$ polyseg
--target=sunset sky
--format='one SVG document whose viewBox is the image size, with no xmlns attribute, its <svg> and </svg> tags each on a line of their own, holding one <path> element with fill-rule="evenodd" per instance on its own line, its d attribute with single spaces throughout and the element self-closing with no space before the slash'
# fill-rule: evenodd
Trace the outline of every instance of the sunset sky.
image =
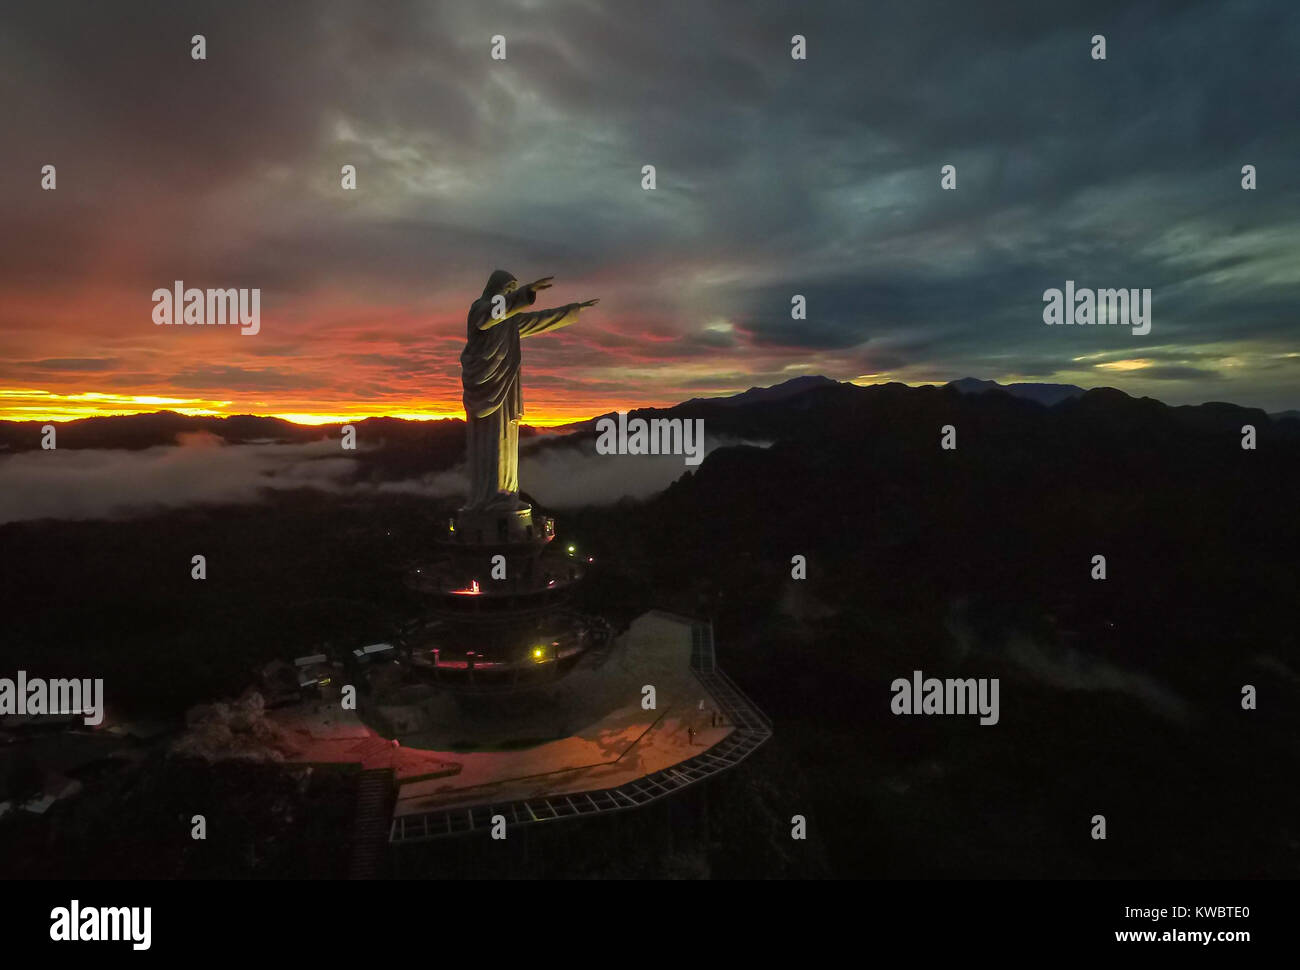
<svg viewBox="0 0 1300 970">
<path fill-rule="evenodd" d="M 820 374 L 861 383 L 979 378 L 1112 386 L 1174 403 L 1228 400 L 1274 410 L 1300 407 L 1300 175 L 1300 23 L 1291 0 L 1191 3 L 1074 2 L 945 4 L 787 3 L 624 3 L 53 3 L 0 12 L 0 96 L 6 112 L 0 183 L 0 419 L 44 419 L 150 410 L 274 414 L 307 421 L 370 415 L 460 415 L 459 361 L 468 306 L 497 266 L 525 280 L 555 274 L 547 305 L 600 297 L 575 327 L 524 343 L 525 421 L 545 424 Z M 1070 279 L 1082 286 L 1152 288 L 1153 331 L 1044 326 L 1042 292 Z M 261 288 L 261 331 L 153 325 L 151 293 L 177 279 L 189 286 Z M 939 190 L 943 164 L 957 166 L 957 191 Z M 341 165 L 357 166 L 357 191 L 340 188 Z M 808 320 L 790 319 L 792 295 L 807 296 Z M 41 166 L 57 166 L 57 190 L 41 191 Z M 1258 190 L 1241 190 L 1242 165 L 1257 166 Z M 807 36 L 807 61 L 789 57 L 794 33 Z M 205 34 L 208 59 L 192 61 L 190 37 Z M 1107 60 L 1089 57 L 1093 34 L 1107 36 Z M 492 35 L 506 36 L 507 60 L 490 58 Z M 644 164 L 656 165 L 658 189 L 641 189 Z"/>
</svg>

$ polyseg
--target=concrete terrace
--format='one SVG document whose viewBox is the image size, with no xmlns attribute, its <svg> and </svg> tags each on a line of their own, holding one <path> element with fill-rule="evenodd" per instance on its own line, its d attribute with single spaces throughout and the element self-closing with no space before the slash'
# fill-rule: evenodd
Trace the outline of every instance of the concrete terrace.
<svg viewBox="0 0 1300 970">
<path fill-rule="evenodd" d="M 388 780 L 393 790 L 387 840 L 395 845 L 488 829 L 496 813 L 515 825 L 638 807 L 739 763 L 771 736 L 771 724 L 715 665 L 711 626 L 656 610 L 639 617 L 598 662 L 580 666 L 546 694 L 529 698 L 513 695 L 486 704 L 469 703 L 445 693 L 406 711 L 417 725 L 392 741 L 331 700 L 267 712 L 290 744 L 286 762 L 352 764 Z M 643 686 L 656 688 L 656 709 L 642 709 Z M 399 721 L 404 708 L 380 708 Z M 722 714 L 722 726 L 711 725 L 714 709 Z"/>
<path fill-rule="evenodd" d="M 771 736 L 770 723 L 716 666 L 710 626 L 655 610 L 638 618 L 599 669 L 575 671 L 565 682 L 566 693 L 589 701 L 577 710 L 604 714 L 568 736 L 521 750 L 442 754 L 461 763 L 461 772 L 450 777 L 400 783 L 389 840 L 396 845 L 488 829 L 493 815 L 502 814 L 511 826 L 638 807 L 735 765 Z M 656 687 L 657 705 L 653 712 L 641 709 L 641 687 L 647 683 Z M 713 708 L 724 714 L 725 724 L 717 728 L 710 724 Z"/>
</svg>

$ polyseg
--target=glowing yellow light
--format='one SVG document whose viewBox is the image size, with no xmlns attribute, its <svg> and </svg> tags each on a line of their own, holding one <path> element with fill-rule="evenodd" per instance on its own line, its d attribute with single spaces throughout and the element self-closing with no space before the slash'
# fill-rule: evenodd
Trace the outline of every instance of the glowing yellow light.
<svg viewBox="0 0 1300 970">
<path fill-rule="evenodd" d="M 536 659 L 542 659 L 544 656 L 544 649 L 540 646 L 533 649 L 533 657 Z"/>
<path fill-rule="evenodd" d="M 1139 358 L 1134 358 L 1100 363 L 1096 365 L 1099 368 L 1107 370 L 1124 372 L 1143 369 L 1151 366 L 1153 362 L 1149 359 Z"/>
</svg>

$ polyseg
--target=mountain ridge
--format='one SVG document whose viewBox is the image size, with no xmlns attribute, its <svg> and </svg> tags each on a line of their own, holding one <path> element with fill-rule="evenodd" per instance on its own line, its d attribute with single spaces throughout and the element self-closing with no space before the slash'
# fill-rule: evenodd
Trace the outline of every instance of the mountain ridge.
<svg viewBox="0 0 1300 970">
<path fill-rule="evenodd" d="M 628 413 L 642 416 L 706 417 L 714 430 L 743 437 L 763 437 L 778 429 L 793 435 L 805 419 L 832 421 L 837 411 L 854 412 L 879 406 L 889 410 L 929 407 L 934 395 L 955 395 L 958 400 L 983 401 L 1000 397 L 1026 407 L 1095 411 L 1104 401 L 1112 408 L 1128 408 L 1127 402 L 1149 402 L 1185 423 L 1205 427 L 1226 428 L 1236 422 L 1266 422 L 1300 432 L 1300 411 L 1269 412 L 1228 402 L 1206 402 L 1195 405 L 1171 405 L 1150 397 L 1137 398 L 1110 387 L 1084 389 L 1074 385 L 1021 383 L 1003 385 L 993 381 L 967 377 L 940 385 L 908 385 L 897 382 L 861 385 L 817 375 L 804 375 L 767 387 L 752 387 L 735 395 L 713 398 L 691 398 L 666 408 L 630 408 Z M 320 425 L 305 425 L 274 417 L 245 414 L 222 416 L 190 416 L 167 410 L 148 413 L 89 417 L 66 421 L 0 420 L 0 455 L 41 448 L 42 428 L 49 423 L 57 427 L 60 448 L 116 448 L 132 450 L 177 444 L 178 435 L 207 431 L 229 444 L 304 443 L 338 435 L 344 423 L 353 424 L 364 437 L 401 447 L 443 438 L 464 422 L 453 418 L 425 422 L 384 416 Z M 593 432 L 601 419 L 617 414 L 610 412 L 581 421 L 546 429 L 521 428 L 522 437 L 563 440 L 575 434 Z"/>
</svg>

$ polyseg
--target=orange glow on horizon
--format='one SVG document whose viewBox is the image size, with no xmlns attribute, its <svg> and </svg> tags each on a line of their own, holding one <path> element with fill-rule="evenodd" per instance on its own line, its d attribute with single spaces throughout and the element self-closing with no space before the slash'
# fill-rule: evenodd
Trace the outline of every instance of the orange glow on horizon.
<svg viewBox="0 0 1300 970">
<path fill-rule="evenodd" d="M 150 395 L 122 395 L 99 392 L 61 394 L 31 389 L 0 389 L 0 420 L 25 421 L 69 421 L 83 418 L 154 412 L 168 410 L 189 416 L 218 416 L 224 413 L 231 402 L 225 401 Z"/>
<path fill-rule="evenodd" d="M 236 401 L 161 395 L 126 395 L 103 392 L 60 393 L 30 388 L 0 388 L 0 420 L 17 421 L 63 422 L 89 418 L 155 413 L 165 410 L 188 416 L 226 417 L 249 414 L 276 418 L 297 424 L 311 426 L 348 423 L 375 417 L 389 417 L 412 421 L 463 420 L 464 413 L 459 401 L 436 402 L 418 401 L 399 403 L 354 403 L 313 406 L 309 402 Z M 582 406 L 544 404 L 526 412 L 522 424 L 537 428 L 554 427 L 585 420 L 599 414 L 640 407 L 671 406 L 674 402 L 630 404 L 613 401 Z"/>
</svg>

